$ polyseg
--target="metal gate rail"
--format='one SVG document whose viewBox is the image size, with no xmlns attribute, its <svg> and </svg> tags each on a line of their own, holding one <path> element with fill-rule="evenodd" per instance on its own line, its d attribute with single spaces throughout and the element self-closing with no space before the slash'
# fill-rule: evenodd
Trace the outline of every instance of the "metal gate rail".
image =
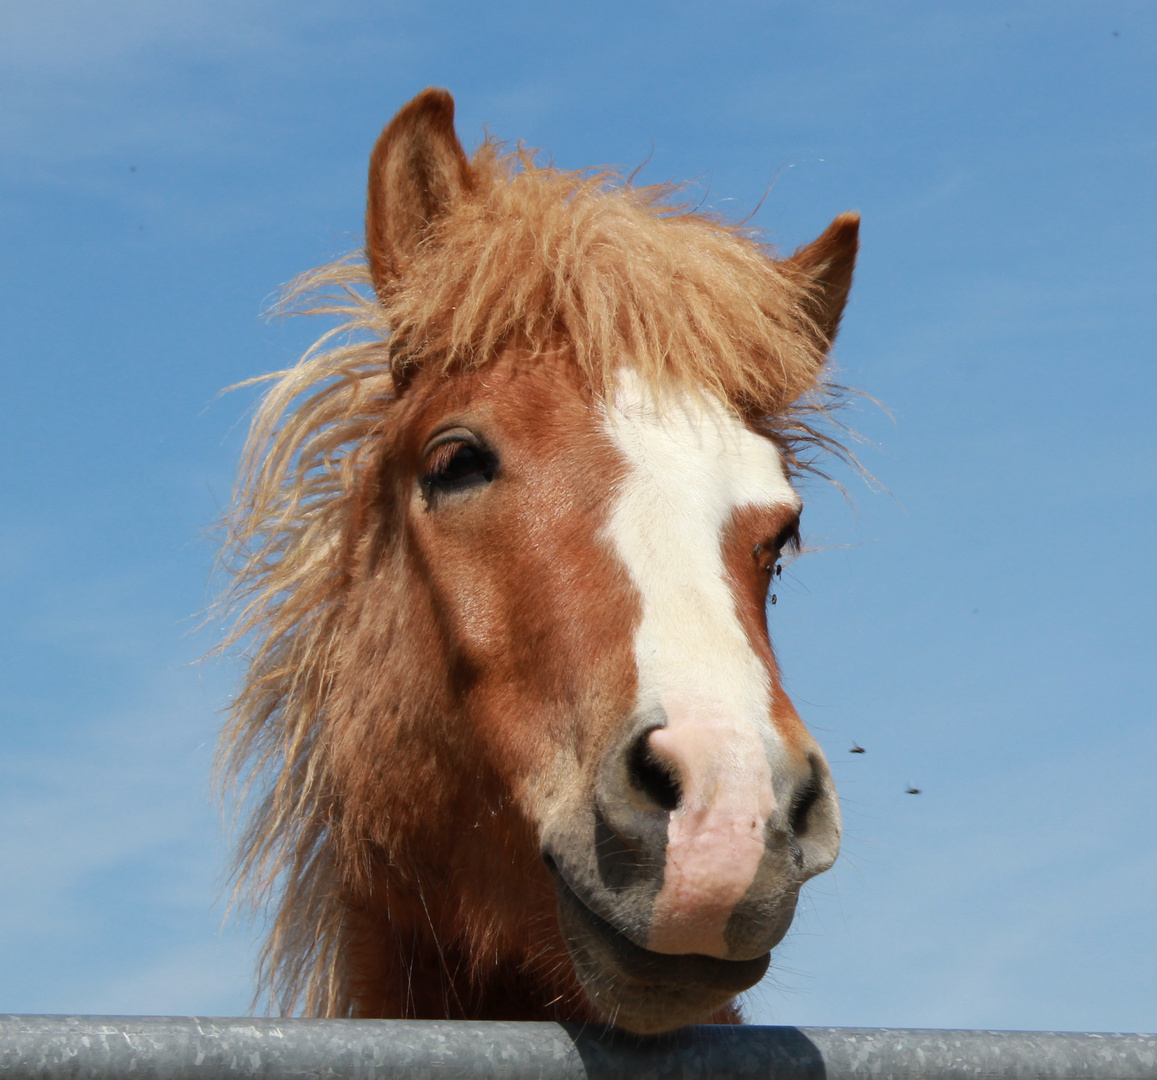
<svg viewBox="0 0 1157 1080">
<path fill-rule="evenodd" d="M 956 1030 L 762 1027 L 694 1027 L 660 1039 L 636 1039 L 587 1025 L 542 1023 L 85 1016 L 0 1016 L 0 1080 L 202 1080 L 239 1077 L 272 1080 L 694 1080 L 1157 1080 L 1157 1035 Z"/>
</svg>

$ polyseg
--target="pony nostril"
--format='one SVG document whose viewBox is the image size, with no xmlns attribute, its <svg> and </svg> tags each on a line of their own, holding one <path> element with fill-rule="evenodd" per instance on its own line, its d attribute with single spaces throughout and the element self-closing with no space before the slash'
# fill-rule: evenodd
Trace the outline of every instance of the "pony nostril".
<svg viewBox="0 0 1157 1080">
<path fill-rule="evenodd" d="M 824 797 L 827 770 L 822 760 L 813 755 L 808 755 L 809 773 L 794 793 L 788 817 L 789 832 L 795 839 L 802 839 L 816 833 L 818 827 L 820 834 L 825 833 L 824 824 L 830 816 L 829 800 Z"/>
<path fill-rule="evenodd" d="M 791 833 L 795 838 L 801 838 L 807 836 L 811 823 L 811 812 L 820 796 L 820 790 L 814 779 L 809 778 L 799 789 L 794 796 L 789 817 L 789 825 Z"/>
<path fill-rule="evenodd" d="M 628 773 L 632 786 L 664 811 L 670 812 L 677 808 L 681 800 L 681 788 L 678 780 L 669 767 L 656 756 L 650 745 L 649 739 L 651 732 L 647 730 L 634 743 L 628 755 Z"/>
<path fill-rule="evenodd" d="M 818 755 L 809 755 L 810 772 L 802 781 L 793 796 L 787 817 L 787 844 L 804 880 L 830 867 L 838 854 L 840 843 L 840 817 L 839 806 L 834 796 L 830 774 L 823 759 Z"/>
</svg>

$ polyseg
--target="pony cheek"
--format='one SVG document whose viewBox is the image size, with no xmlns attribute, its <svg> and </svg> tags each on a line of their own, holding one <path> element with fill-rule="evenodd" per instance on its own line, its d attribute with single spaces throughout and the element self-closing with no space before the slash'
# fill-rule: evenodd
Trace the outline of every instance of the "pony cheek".
<svg viewBox="0 0 1157 1080">
<path fill-rule="evenodd" d="M 489 663 L 470 696 L 468 717 L 490 760 L 541 837 L 547 822 L 557 816 L 583 815 L 592 797 L 595 767 L 634 706 L 636 679 L 634 659 L 629 647 L 616 642 L 614 634 L 557 635 L 545 642 L 539 627 L 523 622 L 526 604 L 511 612 L 507 622 L 510 632 L 501 662 Z"/>
</svg>

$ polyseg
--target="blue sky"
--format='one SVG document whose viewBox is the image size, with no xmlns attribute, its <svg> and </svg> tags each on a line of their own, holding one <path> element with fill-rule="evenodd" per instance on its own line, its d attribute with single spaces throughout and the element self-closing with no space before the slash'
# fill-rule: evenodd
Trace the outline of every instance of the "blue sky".
<svg viewBox="0 0 1157 1080">
<path fill-rule="evenodd" d="M 234 1014 L 249 1006 L 252 929 L 220 922 L 225 841 L 207 783 L 215 734 L 236 668 L 195 662 L 215 641 L 216 628 L 193 632 L 214 587 L 211 525 L 226 501 L 252 395 L 220 388 L 291 362 L 320 328 L 259 318 L 278 286 L 300 271 L 358 245 L 367 154 L 382 124 L 423 85 L 450 87 L 467 145 L 489 132 L 544 148 L 563 167 L 646 162 L 644 180 L 692 180 L 709 206 L 753 221 L 786 250 L 811 238 L 845 208 L 864 214 L 862 262 L 836 355 L 846 380 L 888 407 L 863 406 L 849 419 L 868 438 L 860 453 L 886 491 L 841 473 L 850 498 L 821 483 L 806 490 L 808 554 L 785 575 L 772 627 L 791 693 L 829 755 L 843 799 L 847 839 L 838 867 L 816 881 L 750 1012 L 757 1021 L 805 1024 L 1157 1030 L 1157 737 L 1153 707 L 1155 478 L 1154 340 L 1157 9 L 1151 3 L 540 3 L 8 0 L 0 9 L 0 349 L 3 366 L 4 509 L 0 535 L 0 1010 Z"/>
</svg>

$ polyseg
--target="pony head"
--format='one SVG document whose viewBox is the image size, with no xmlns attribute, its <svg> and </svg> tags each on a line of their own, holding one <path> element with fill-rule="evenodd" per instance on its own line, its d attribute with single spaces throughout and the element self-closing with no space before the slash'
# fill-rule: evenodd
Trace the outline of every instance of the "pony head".
<svg viewBox="0 0 1157 1080">
<path fill-rule="evenodd" d="M 800 885 L 832 864 L 839 846 L 839 810 L 826 761 L 784 692 L 767 630 L 768 583 L 798 540 L 800 447 L 816 440 L 809 420 L 851 282 L 859 218 L 845 213 L 814 243 L 779 262 L 745 230 L 673 204 L 674 188 L 637 188 L 601 173 L 566 173 L 486 144 L 468 159 L 454 133 L 451 96 L 427 89 L 385 129 L 371 157 L 364 266 L 346 261 L 306 279 L 301 288 L 338 284 L 349 333 L 278 376 L 257 417 L 230 529 L 250 664 L 225 739 L 228 760 L 266 783 L 241 848 L 239 870 L 260 896 L 278 895 L 264 973 L 285 1007 L 332 1015 L 606 1020 L 642 1034 L 734 1015 L 728 1003 L 760 978 L 792 919 Z"/>
</svg>

